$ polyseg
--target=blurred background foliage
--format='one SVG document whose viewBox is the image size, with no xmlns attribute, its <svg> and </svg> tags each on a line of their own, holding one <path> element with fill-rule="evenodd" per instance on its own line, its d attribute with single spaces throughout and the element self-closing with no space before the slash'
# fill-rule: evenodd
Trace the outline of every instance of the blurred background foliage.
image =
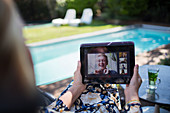
<svg viewBox="0 0 170 113">
<path fill-rule="evenodd" d="M 15 1 L 17 6 L 18 6 L 19 11 L 21 14 L 23 18 L 26 22 L 35 22 L 39 21 L 37 22 L 44 21 L 42 22 L 48 21 L 52 18 L 55 18 L 57 16 L 56 13 L 56 8 L 55 10 L 56 4 L 56 0 L 13 0 Z"/>
<path fill-rule="evenodd" d="M 96 4 L 98 0 L 66 0 L 66 5 L 67 9 L 71 9 L 69 8 L 74 9 L 75 9 L 77 14 L 76 16 L 79 18 L 81 17 L 83 10 L 83 9 L 87 8 L 91 8 L 94 12 L 95 10 L 94 5 Z"/>
<path fill-rule="evenodd" d="M 129 20 L 133 21 L 133 20 L 137 21 L 152 22 L 166 23 L 170 23 L 170 1 L 168 0 L 15 0 L 20 12 L 24 19 L 27 23 L 32 22 L 30 23 L 39 22 L 51 22 L 52 19 L 57 18 L 63 18 L 67 9 L 72 8 L 76 9 L 77 14 L 77 18 L 80 18 L 82 14 L 84 8 L 92 8 L 94 13 L 94 19 L 97 19 L 105 21 L 114 20 L 125 20 L 123 21 Z"/>
</svg>

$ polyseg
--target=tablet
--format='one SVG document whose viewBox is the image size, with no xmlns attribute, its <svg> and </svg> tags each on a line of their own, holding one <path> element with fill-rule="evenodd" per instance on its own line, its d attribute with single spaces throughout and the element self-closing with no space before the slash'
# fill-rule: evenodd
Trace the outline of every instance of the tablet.
<svg viewBox="0 0 170 113">
<path fill-rule="evenodd" d="M 93 43 L 81 44 L 80 51 L 81 70 L 82 78 L 82 83 L 87 84 L 85 83 L 98 84 L 104 84 L 108 83 L 119 84 L 127 84 L 130 82 L 131 78 L 133 75 L 133 69 L 135 65 L 135 56 L 134 43 L 129 41 L 127 42 L 117 42 L 97 43 Z"/>
</svg>

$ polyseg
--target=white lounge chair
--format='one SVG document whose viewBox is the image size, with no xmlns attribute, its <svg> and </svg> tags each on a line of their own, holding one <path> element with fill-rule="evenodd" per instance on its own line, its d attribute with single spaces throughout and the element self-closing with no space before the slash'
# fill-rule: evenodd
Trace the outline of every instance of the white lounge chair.
<svg viewBox="0 0 170 113">
<path fill-rule="evenodd" d="M 83 10 L 82 17 L 79 19 L 71 19 L 68 24 L 71 26 L 77 26 L 81 23 L 87 24 L 91 24 L 93 15 L 93 12 L 91 8 L 86 8 Z"/>
<path fill-rule="evenodd" d="M 68 9 L 64 18 L 65 19 L 57 18 L 59 19 L 54 19 L 52 20 L 52 24 L 56 26 L 59 26 L 63 24 L 68 24 L 71 19 L 75 19 L 76 17 L 76 10 L 74 9 Z"/>
</svg>

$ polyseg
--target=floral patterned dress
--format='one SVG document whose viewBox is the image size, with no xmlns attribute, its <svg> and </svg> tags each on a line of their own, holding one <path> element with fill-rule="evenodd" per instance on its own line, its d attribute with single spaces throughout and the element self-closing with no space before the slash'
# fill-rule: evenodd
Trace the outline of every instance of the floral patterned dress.
<svg viewBox="0 0 170 113">
<path fill-rule="evenodd" d="M 91 84 L 87 85 L 86 89 L 79 97 L 74 103 L 70 109 L 69 110 L 60 99 L 56 99 L 52 104 L 47 107 L 42 109 L 41 111 L 46 113 L 65 112 L 72 112 L 89 113 L 118 113 L 122 112 L 136 113 L 141 113 L 142 111 L 140 103 L 134 103 L 132 102 L 126 105 L 127 106 L 123 109 L 121 109 L 119 92 L 115 84 L 103 84 L 105 85 L 97 84 Z M 61 96 L 72 86 L 73 82 L 73 80 L 68 86 L 61 94 L 60 96 Z"/>
</svg>

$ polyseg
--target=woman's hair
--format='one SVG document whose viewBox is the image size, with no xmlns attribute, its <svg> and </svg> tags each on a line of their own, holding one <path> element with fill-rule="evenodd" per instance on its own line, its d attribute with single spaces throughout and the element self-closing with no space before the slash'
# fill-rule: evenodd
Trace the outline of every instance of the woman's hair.
<svg viewBox="0 0 170 113">
<path fill-rule="evenodd" d="M 31 94 L 35 86 L 34 74 L 33 69 L 29 55 L 28 50 L 25 45 L 24 42 L 22 31 L 22 21 L 15 7 L 15 5 L 12 0 L 0 0 L 0 88 L 6 90 L 10 90 L 14 92 L 20 91 L 23 95 L 27 95 Z"/>
</svg>

